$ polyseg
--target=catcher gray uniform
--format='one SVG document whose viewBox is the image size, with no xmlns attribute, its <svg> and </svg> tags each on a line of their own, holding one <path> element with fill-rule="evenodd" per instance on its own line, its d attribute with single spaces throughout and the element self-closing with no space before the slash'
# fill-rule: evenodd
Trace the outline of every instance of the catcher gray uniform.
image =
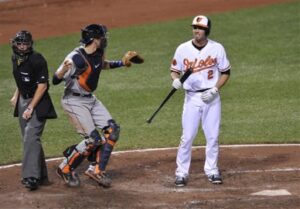
<svg viewBox="0 0 300 209">
<path fill-rule="evenodd" d="M 110 69 L 125 66 L 130 67 L 132 61 L 130 59 L 137 56 L 136 52 L 130 52 L 126 53 L 122 60 L 116 61 L 110 61 L 104 60 L 104 51 L 107 45 L 106 35 L 107 31 L 105 25 L 92 24 L 82 29 L 81 40 L 82 46 L 74 49 L 71 53 L 68 54 L 63 62 L 57 70 L 53 78 L 53 84 L 59 84 L 63 79 L 65 82 L 65 91 L 61 102 L 63 108 L 70 118 L 71 122 L 75 126 L 77 131 L 84 139 L 78 144 L 68 147 L 64 152 L 65 157 L 63 161 L 59 166 L 56 173 L 70 186 L 80 186 L 80 181 L 78 176 L 74 171 L 86 156 L 92 162 L 85 174 L 95 180 L 101 185 L 105 187 L 110 186 L 111 181 L 105 172 L 106 166 L 109 160 L 113 148 L 119 137 L 120 127 L 114 120 L 104 105 L 96 97 L 92 92 L 96 90 L 102 69 Z"/>
</svg>

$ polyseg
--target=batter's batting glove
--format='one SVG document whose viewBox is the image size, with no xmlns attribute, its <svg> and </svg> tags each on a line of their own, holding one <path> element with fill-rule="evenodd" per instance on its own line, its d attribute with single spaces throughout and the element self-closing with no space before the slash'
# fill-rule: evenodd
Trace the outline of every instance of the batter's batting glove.
<svg viewBox="0 0 300 209">
<path fill-rule="evenodd" d="M 214 87 L 202 93 L 201 97 L 202 101 L 206 103 L 209 103 L 217 96 L 218 92 L 218 88 L 216 87 Z"/>
<path fill-rule="evenodd" d="M 177 78 L 173 80 L 172 87 L 176 89 L 180 89 L 182 85 L 182 84 L 179 78 Z"/>
<path fill-rule="evenodd" d="M 122 62 L 124 66 L 129 67 L 130 67 L 132 63 L 136 64 L 140 64 L 144 62 L 144 60 L 140 55 L 139 56 L 137 52 L 133 51 L 129 51 L 127 52 L 126 52 L 124 56 L 122 58 Z"/>
</svg>

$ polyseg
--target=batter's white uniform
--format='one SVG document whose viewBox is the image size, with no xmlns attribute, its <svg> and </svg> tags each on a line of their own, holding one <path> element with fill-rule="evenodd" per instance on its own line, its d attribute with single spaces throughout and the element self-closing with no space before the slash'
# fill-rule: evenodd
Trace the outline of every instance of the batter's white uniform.
<svg viewBox="0 0 300 209">
<path fill-rule="evenodd" d="M 218 164 L 217 166 L 219 150 L 218 139 L 221 116 L 221 102 L 219 94 L 209 103 L 204 103 L 201 98 L 201 90 L 211 88 L 215 86 L 220 77 L 221 73 L 230 69 L 230 64 L 227 58 L 224 47 L 219 43 L 218 43 L 209 39 L 205 47 L 200 50 L 193 45 L 191 40 L 180 45 L 176 50 L 171 67 L 171 71 L 182 73 L 191 66 L 193 68 L 193 72 L 188 79 L 184 82 L 183 87 L 186 90 L 182 116 L 182 123 L 183 131 L 178 151 L 176 163 L 177 163 L 176 176 L 181 177 L 188 177 L 192 152 L 192 144 L 197 134 L 200 123 L 201 122 L 206 140 L 206 158 L 204 168 L 205 174 L 209 176 L 210 175 L 219 174 Z"/>
</svg>

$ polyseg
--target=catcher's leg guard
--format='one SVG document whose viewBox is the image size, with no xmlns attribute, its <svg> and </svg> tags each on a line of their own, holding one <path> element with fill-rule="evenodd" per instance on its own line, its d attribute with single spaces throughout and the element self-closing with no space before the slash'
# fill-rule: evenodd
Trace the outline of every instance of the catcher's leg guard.
<svg viewBox="0 0 300 209">
<path fill-rule="evenodd" d="M 57 174 L 70 186 L 78 186 L 80 185 L 80 181 L 79 177 L 75 172 L 74 170 L 79 166 L 86 156 L 88 156 L 91 152 L 93 141 L 88 138 L 76 145 L 73 145 L 67 148 L 64 152 L 65 159 L 63 161 L 59 166 L 57 170 Z"/>
<path fill-rule="evenodd" d="M 76 169 L 79 166 L 86 156 L 87 156 L 91 153 L 90 148 L 91 150 L 91 143 L 89 139 L 86 139 L 76 145 L 73 145 L 69 147 L 63 152 L 65 157 L 64 161 L 60 166 L 61 169 L 63 173 L 67 173 L 72 171 Z"/>
<path fill-rule="evenodd" d="M 106 141 L 106 143 L 101 146 L 100 151 L 100 156 L 99 167 L 100 171 L 105 171 L 106 166 L 108 162 L 112 151 L 115 144 L 118 140 L 119 139 L 120 127 L 114 120 L 109 120 L 108 122 L 109 126 L 105 127 L 103 130 Z"/>
<path fill-rule="evenodd" d="M 99 133 L 96 129 L 91 132 L 90 137 L 94 140 L 94 144 L 93 145 L 90 153 L 87 159 L 89 159 L 87 160 L 92 163 L 90 164 L 94 166 L 96 165 L 97 158 L 97 154 L 99 151 L 100 146 L 105 143 L 106 139 L 102 136 Z"/>
<path fill-rule="evenodd" d="M 96 162 L 96 155 L 97 151 L 101 145 L 105 143 L 106 140 L 104 136 L 100 135 L 98 131 L 96 129 L 91 132 L 90 137 L 93 141 L 92 147 L 91 147 L 90 151 L 90 155 L 88 157 L 88 161 L 93 162 L 93 163 Z"/>
<path fill-rule="evenodd" d="M 111 185 L 111 180 L 109 176 L 103 171 L 100 171 L 99 167 L 100 157 L 100 150 L 102 146 L 98 146 L 93 153 L 92 151 L 91 155 L 88 158 L 91 162 L 88 168 L 85 172 L 85 176 L 86 175 L 97 182 L 100 185 L 106 188 L 110 187 Z"/>
<path fill-rule="evenodd" d="M 120 127 L 114 120 L 109 120 L 108 123 L 109 124 L 107 127 L 103 128 L 103 132 L 105 140 L 103 140 L 101 144 L 94 149 L 88 159 L 91 163 L 89 167 L 85 172 L 85 176 L 86 175 L 98 182 L 100 186 L 106 187 L 110 187 L 111 183 L 111 180 L 109 176 L 105 173 L 105 169 L 110 157 L 112 151 L 115 144 L 118 140 L 119 137 Z"/>
</svg>

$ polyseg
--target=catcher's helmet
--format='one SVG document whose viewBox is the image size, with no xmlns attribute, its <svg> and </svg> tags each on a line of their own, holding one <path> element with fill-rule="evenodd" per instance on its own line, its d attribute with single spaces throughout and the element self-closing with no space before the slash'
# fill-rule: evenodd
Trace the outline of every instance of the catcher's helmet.
<svg viewBox="0 0 300 209">
<path fill-rule="evenodd" d="M 208 36 L 210 32 L 211 28 L 211 22 L 209 18 L 205 16 L 201 15 L 199 15 L 195 17 L 194 18 L 191 26 L 194 27 L 192 26 L 197 26 L 202 29 L 205 30 L 205 35 Z"/>
<path fill-rule="evenodd" d="M 11 40 L 12 48 L 14 52 L 15 53 L 21 56 L 25 55 L 33 51 L 32 47 L 33 43 L 32 34 L 28 31 L 24 30 L 20 30 L 22 31 L 17 32 L 14 38 Z M 17 46 L 23 44 L 28 46 L 27 49 L 23 50 L 18 48 Z"/>
<path fill-rule="evenodd" d="M 107 42 L 106 38 L 107 30 L 106 26 L 99 24 L 91 24 L 82 29 L 81 30 L 81 38 L 80 42 L 85 45 L 86 45 L 90 44 L 93 40 L 94 38 L 99 39 L 101 39 L 101 48 L 105 48 L 107 46 Z"/>
</svg>

